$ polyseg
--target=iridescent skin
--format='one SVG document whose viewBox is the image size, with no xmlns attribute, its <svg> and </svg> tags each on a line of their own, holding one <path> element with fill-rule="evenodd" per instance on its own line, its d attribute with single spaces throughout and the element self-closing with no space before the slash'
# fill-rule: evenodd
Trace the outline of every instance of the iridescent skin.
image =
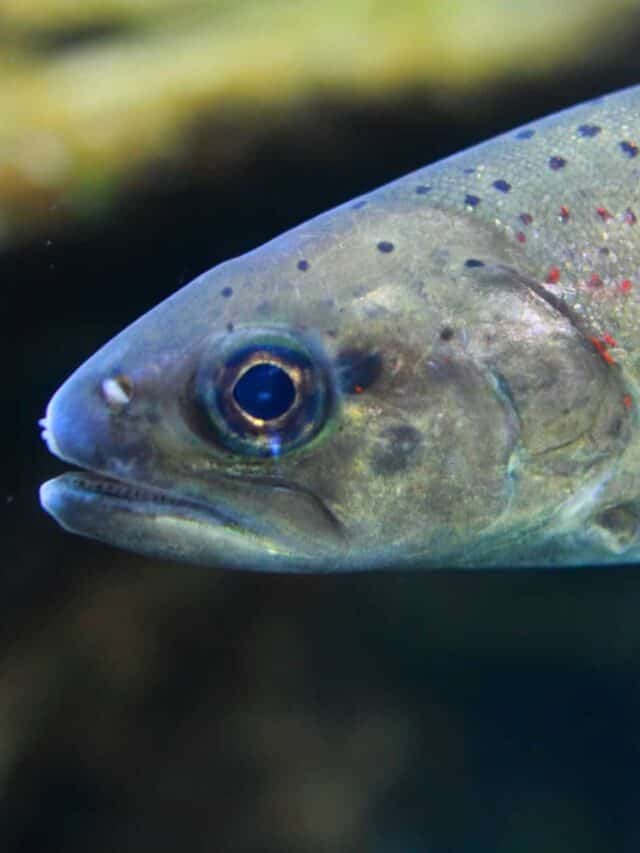
<svg viewBox="0 0 640 853">
<path fill-rule="evenodd" d="M 271 570 L 316 571 L 393 568 L 556 566 L 634 562 L 640 558 L 640 433 L 638 429 L 640 305 L 640 179 L 640 86 L 537 122 L 417 172 L 298 227 L 253 252 L 210 270 L 125 330 L 77 370 L 52 399 L 44 426 L 51 451 L 94 474 L 67 474 L 42 486 L 42 504 L 67 529 L 139 552 L 213 566 Z M 332 394 L 331 414 L 312 437 L 294 449 L 264 459 L 230 450 L 200 426 L 203 414 L 193 384 L 219 349 L 281 333 L 298 339 L 312 352 Z M 377 366 L 359 383 L 358 365 L 369 359 Z"/>
</svg>

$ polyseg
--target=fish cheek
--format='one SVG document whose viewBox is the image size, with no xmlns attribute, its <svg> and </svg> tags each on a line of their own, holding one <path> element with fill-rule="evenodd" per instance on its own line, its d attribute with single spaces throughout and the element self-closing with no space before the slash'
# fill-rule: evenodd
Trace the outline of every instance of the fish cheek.
<svg viewBox="0 0 640 853">
<path fill-rule="evenodd" d="M 371 468 L 375 475 L 395 475 L 407 472 L 416 463 L 419 451 L 423 443 L 422 432 L 411 425 L 399 422 L 386 427 L 378 432 L 375 438 L 370 460 Z"/>
<path fill-rule="evenodd" d="M 442 363 L 432 362 L 429 371 L 428 403 L 423 413 L 423 431 L 429 451 L 420 474 L 424 491 L 422 503 L 429 523 L 434 528 L 454 531 L 463 538 L 473 529 L 478 530 L 490 524 L 506 508 L 513 485 L 509 472 L 510 460 L 519 440 L 519 424 L 509 399 L 500 392 L 492 375 L 469 361 L 461 359 Z"/>
<path fill-rule="evenodd" d="M 430 547 L 444 549 L 491 523 L 504 508 L 509 496 L 509 459 L 517 441 L 517 421 L 508 403 L 497 394 L 491 378 L 468 361 L 449 360 L 440 363 L 423 361 L 420 369 L 408 371 L 407 378 L 396 375 L 394 381 L 396 393 L 391 400 L 382 392 L 369 402 L 353 400 L 354 411 L 351 424 L 347 413 L 347 427 L 353 441 L 347 476 L 341 483 L 341 503 L 355 525 L 381 547 L 395 543 L 410 543 L 417 548 Z"/>
</svg>

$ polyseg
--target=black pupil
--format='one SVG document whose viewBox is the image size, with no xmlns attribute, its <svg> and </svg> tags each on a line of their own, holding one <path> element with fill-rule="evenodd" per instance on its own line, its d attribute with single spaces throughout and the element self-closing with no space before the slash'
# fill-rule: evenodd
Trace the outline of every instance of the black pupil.
<svg viewBox="0 0 640 853">
<path fill-rule="evenodd" d="M 279 417 L 288 411 L 295 399 L 295 390 L 292 380 L 286 371 L 274 363 L 261 363 L 253 366 L 246 371 L 237 382 L 233 390 L 233 395 L 237 404 L 252 417 L 264 420 L 271 420 Z"/>
</svg>

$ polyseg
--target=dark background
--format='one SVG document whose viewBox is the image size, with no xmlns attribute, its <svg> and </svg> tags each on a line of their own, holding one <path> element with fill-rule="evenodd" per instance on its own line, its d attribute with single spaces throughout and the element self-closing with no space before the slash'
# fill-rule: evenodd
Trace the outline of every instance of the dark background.
<svg viewBox="0 0 640 853">
<path fill-rule="evenodd" d="M 135 180 L 108 219 L 61 232 L 51 210 L 51 236 L 0 255 L 5 350 L 2 431 L 0 606 L 0 848 L 4 853 L 42 851 L 354 851 L 371 853 L 636 852 L 640 844 L 640 569 L 592 569 L 566 572 L 383 574 L 317 577 L 277 576 L 210 571 L 137 558 L 63 533 L 38 507 L 37 486 L 63 469 L 40 442 L 37 425 L 49 397 L 70 371 L 121 328 L 205 268 L 259 244 L 313 214 L 460 148 L 543 114 L 640 80 L 640 38 L 632 33 L 619 51 L 534 80 L 523 73 L 475 96 L 456 119 L 420 88 L 367 103 L 313 101 L 299 118 L 258 137 L 248 157 L 223 173 L 207 162 L 208 129 L 200 124 L 192 167 L 174 171 L 156 168 Z"/>
</svg>

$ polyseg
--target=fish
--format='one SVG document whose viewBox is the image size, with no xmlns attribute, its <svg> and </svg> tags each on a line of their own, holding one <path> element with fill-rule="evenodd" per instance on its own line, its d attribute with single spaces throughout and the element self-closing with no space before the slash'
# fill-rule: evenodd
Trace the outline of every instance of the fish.
<svg viewBox="0 0 640 853">
<path fill-rule="evenodd" d="M 41 425 L 49 451 L 77 468 L 41 485 L 41 506 L 69 531 L 145 555 L 216 568 L 279 572 L 427 569 L 559 568 L 637 563 L 640 557 L 640 85 L 552 114 L 408 175 L 306 222 L 241 257 L 223 263 L 204 273 L 122 331 L 74 372 L 53 396 Z"/>
</svg>

